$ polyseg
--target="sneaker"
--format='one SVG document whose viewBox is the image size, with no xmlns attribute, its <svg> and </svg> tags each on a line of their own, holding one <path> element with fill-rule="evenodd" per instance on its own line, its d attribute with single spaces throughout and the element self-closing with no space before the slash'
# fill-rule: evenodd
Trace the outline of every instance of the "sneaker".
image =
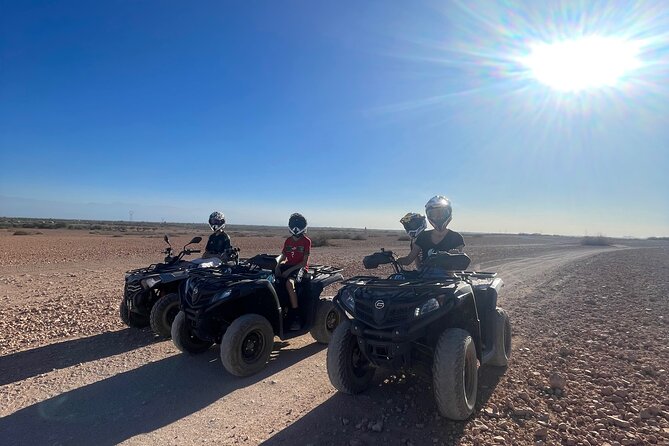
<svg viewBox="0 0 669 446">
<path fill-rule="evenodd" d="M 301 321 L 299 315 L 296 314 L 291 323 L 289 327 L 289 331 L 297 331 L 301 329 Z"/>
</svg>

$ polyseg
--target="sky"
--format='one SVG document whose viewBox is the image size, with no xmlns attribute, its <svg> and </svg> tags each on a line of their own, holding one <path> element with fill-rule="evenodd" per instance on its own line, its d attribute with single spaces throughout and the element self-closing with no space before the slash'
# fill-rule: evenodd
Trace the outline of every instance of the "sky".
<svg viewBox="0 0 669 446">
<path fill-rule="evenodd" d="M 312 226 L 400 228 L 399 220 L 407 211 L 423 212 L 426 200 L 438 194 L 451 198 L 454 210 L 451 228 L 462 231 L 525 232 L 627 236 L 669 235 L 669 5 L 664 1 L 501 1 L 350 1 L 334 2 L 292 1 L 28 1 L 0 1 L 0 216 L 129 220 L 153 221 L 204 222 L 214 209 L 224 212 L 230 224 L 284 225 L 292 212 L 302 212 Z M 636 42 L 638 65 L 609 85 L 570 91 L 550 86 L 528 66 L 528 57 L 536 46 L 594 35 Z"/>
</svg>

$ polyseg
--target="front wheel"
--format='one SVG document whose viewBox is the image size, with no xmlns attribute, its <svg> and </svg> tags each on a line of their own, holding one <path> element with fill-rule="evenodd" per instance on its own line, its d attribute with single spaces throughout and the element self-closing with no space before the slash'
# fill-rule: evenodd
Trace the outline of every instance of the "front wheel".
<svg viewBox="0 0 669 446">
<path fill-rule="evenodd" d="M 171 329 L 171 335 L 173 343 L 180 351 L 185 353 L 196 354 L 206 352 L 213 343 L 199 338 L 193 334 L 183 311 L 179 311 L 172 324 Z"/>
<path fill-rule="evenodd" d="M 327 370 L 330 381 L 337 390 L 349 394 L 355 394 L 360 393 L 369 388 L 375 373 L 375 369 L 369 362 L 363 354 L 358 346 L 357 337 L 350 332 L 351 323 L 347 320 L 340 323 L 334 331 L 328 347 L 327 356 Z"/>
<path fill-rule="evenodd" d="M 143 315 L 130 311 L 127 305 L 126 299 L 124 297 L 121 302 L 119 307 L 119 311 L 120 317 L 124 324 L 130 327 L 137 328 L 141 328 L 146 327 L 149 323 L 149 318 Z"/>
<path fill-rule="evenodd" d="M 433 384 L 435 397 L 439 411 L 444 417 L 455 420 L 465 420 L 473 413 L 477 397 L 478 373 L 478 362 L 475 345 L 471 336 L 463 329 L 453 328 L 445 331 L 440 337 L 435 348 L 433 367 Z"/>
<path fill-rule="evenodd" d="M 323 298 L 319 298 L 318 305 L 315 317 L 314 322 L 310 331 L 311 336 L 319 343 L 324 344 L 328 344 L 332 337 L 334 331 L 341 321 L 341 313 L 334 304 L 331 299 Z"/>
<path fill-rule="evenodd" d="M 176 316 L 179 312 L 179 297 L 177 293 L 171 293 L 163 296 L 156 302 L 152 308 L 150 315 L 150 325 L 155 334 L 162 337 L 169 338 L 171 335 L 171 330 L 172 324 Z"/>
<path fill-rule="evenodd" d="M 221 361 L 228 372 L 236 376 L 242 377 L 254 374 L 263 369 L 268 361 L 273 347 L 274 333 L 272 326 L 266 318 L 257 314 L 246 314 L 235 319 L 226 331 L 221 341 L 220 350 Z"/>
</svg>

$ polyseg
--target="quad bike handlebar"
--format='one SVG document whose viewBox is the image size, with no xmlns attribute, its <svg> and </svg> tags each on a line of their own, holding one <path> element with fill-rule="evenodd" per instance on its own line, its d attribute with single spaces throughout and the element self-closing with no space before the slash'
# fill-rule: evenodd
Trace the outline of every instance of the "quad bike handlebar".
<svg viewBox="0 0 669 446">
<path fill-rule="evenodd" d="M 421 270 L 425 271 L 429 268 L 435 268 L 447 271 L 465 271 L 469 266 L 471 259 L 465 253 L 457 252 L 437 251 L 430 254 L 426 260 L 424 260 Z M 397 261 L 396 257 L 392 251 L 387 251 L 383 248 L 378 252 L 364 257 L 363 264 L 366 269 L 374 269 L 383 264 L 392 264 L 396 273 L 401 273 L 407 271 Z"/>
<path fill-rule="evenodd" d="M 202 251 L 198 249 L 188 249 L 187 246 L 194 244 L 201 243 L 202 237 L 197 236 L 191 239 L 191 241 L 185 245 L 180 253 L 175 256 L 173 254 L 174 251 L 170 243 L 169 238 L 166 234 L 164 237 L 165 242 L 168 244 L 168 247 L 163 250 L 162 253 L 166 254 L 164 261 L 166 263 L 175 263 L 179 261 L 186 255 L 190 255 L 194 253 L 199 253 Z"/>
</svg>

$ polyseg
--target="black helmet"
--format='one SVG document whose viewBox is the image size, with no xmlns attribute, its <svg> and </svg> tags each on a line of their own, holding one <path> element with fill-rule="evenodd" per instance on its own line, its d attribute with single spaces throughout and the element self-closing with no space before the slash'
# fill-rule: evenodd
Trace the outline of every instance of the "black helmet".
<svg viewBox="0 0 669 446">
<path fill-rule="evenodd" d="M 302 215 L 298 213 L 293 213 L 289 218 L 288 226 L 291 233 L 295 236 L 300 235 L 306 232 L 307 226 L 307 222 L 306 218 Z"/>
<path fill-rule="evenodd" d="M 437 195 L 430 199 L 426 204 L 425 209 L 427 218 L 436 230 L 443 231 L 450 222 L 452 217 L 452 208 L 451 203 L 445 196 Z"/>
<path fill-rule="evenodd" d="M 225 218 L 223 213 L 216 211 L 210 214 L 208 222 L 210 226 L 213 231 L 217 231 L 225 227 Z"/>
<path fill-rule="evenodd" d="M 425 217 L 420 214 L 410 212 L 405 215 L 400 221 L 404 227 L 407 234 L 412 238 L 416 238 L 420 233 L 426 229 L 427 225 Z"/>
</svg>

